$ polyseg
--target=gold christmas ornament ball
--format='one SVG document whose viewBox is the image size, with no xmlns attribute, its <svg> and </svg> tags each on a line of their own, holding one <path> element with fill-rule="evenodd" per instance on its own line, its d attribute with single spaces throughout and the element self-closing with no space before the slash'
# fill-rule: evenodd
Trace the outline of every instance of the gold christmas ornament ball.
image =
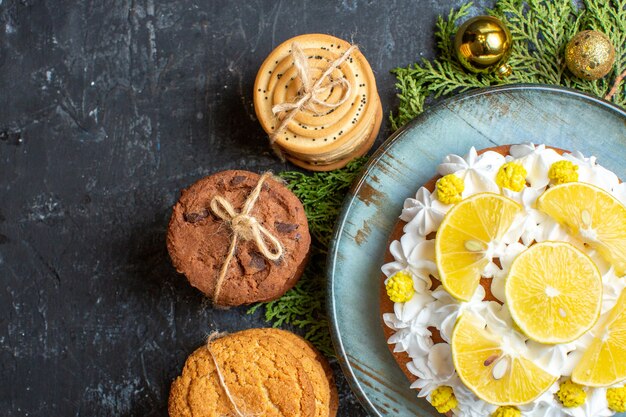
<svg viewBox="0 0 626 417">
<path fill-rule="evenodd" d="M 597 80 L 607 75 L 611 70 L 615 61 L 615 50 L 608 37 L 602 33 L 591 30 L 585 30 L 575 35 L 566 46 L 565 53 L 565 58 L 566 64 L 570 71 L 577 77 L 587 80 Z"/>
<path fill-rule="evenodd" d="M 506 63 L 510 56 L 512 49 L 512 39 L 510 31 L 499 19 L 491 16 L 477 16 L 465 22 L 458 30 L 455 37 L 455 46 L 456 54 L 461 64 L 470 71 L 477 73 L 489 73 L 494 72 L 502 77 L 510 75 L 512 70 L 510 65 Z"/>
</svg>

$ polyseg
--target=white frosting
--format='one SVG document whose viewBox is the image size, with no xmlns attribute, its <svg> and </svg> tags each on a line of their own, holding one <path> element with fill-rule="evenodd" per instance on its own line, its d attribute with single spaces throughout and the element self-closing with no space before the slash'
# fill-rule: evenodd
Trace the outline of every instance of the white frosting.
<svg viewBox="0 0 626 417">
<path fill-rule="evenodd" d="M 613 194 L 622 204 L 626 204 L 626 183 L 621 183 L 616 186 L 615 186 L 613 190 Z"/>
<path fill-rule="evenodd" d="M 499 192 L 499 188 L 495 182 L 495 177 L 500 167 L 505 161 L 503 156 L 497 152 L 489 151 L 479 155 L 473 146 L 467 155 L 463 157 L 451 154 L 445 157 L 443 161 L 438 167 L 437 172 L 442 176 L 450 174 L 454 174 L 464 180 L 465 189 L 462 194 L 464 198 L 480 192 Z"/>
<path fill-rule="evenodd" d="M 588 388 L 586 401 L 580 407 L 572 408 L 563 408 L 563 411 L 568 415 L 574 417 L 606 417 L 614 415 L 616 413 L 609 409 L 606 397 L 606 388 Z"/>
<path fill-rule="evenodd" d="M 570 154 L 565 154 L 564 158 L 572 162 L 578 166 L 579 181 L 592 184 L 601 188 L 609 192 L 612 192 L 614 188 L 618 186 L 619 180 L 616 174 L 597 164 L 596 157 L 594 156 L 587 158 L 580 152 L 577 151 Z"/>
<path fill-rule="evenodd" d="M 559 388 L 559 381 L 556 381 L 549 389 L 533 402 L 519 407 L 523 416 L 561 417 L 564 416 L 562 404 L 557 399 L 555 395 Z"/>
<path fill-rule="evenodd" d="M 471 311 L 480 315 L 489 306 L 489 302 L 484 302 L 485 292 L 484 288 L 479 287 L 470 301 L 466 302 L 462 302 L 457 300 L 441 287 L 431 293 L 435 301 L 426 307 L 433 312 L 430 314 L 431 321 L 429 325 L 438 329 L 443 340 L 449 343 L 453 328 L 459 315 L 464 311 Z"/>
<path fill-rule="evenodd" d="M 500 257 L 500 261 L 502 268 L 494 274 L 491 285 L 491 291 L 495 298 L 502 302 L 505 302 L 505 280 L 513 261 L 520 253 L 524 251 L 527 247 L 518 242 L 514 242 L 509 245 Z"/>
<path fill-rule="evenodd" d="M 568 354 L 576 349 L 576 344 L 572 342 L 573 343 L 550 345 L 545 345 L 528 339 L 527 344 L 529 354 L 528 358 L 532 360 L 541 367 L 551 374 L 557 376 L 565 374 L 570 376 L 576 363 L 575 363 L 568 359 Z"/>
<path fill-rule="evenodd" d="M 626 278 L 617 277 L 612 267 L 602 276 L 603 286 L 603 294 L 601 312 L 605 313 L 611 310 L 615 305 L 620 295 L 626 286 Z"/>
<path fill-rule="evenodd" d="M 399 271 L 408 271 L 413 278 L 415 293 L 411 300 L 405 303 L 394 303 L 394 313 L 384 314 L 384 323 L 395 331 L 388 342 L 395 345 L 395 352 L 407 352 L 412 360 L 406 366 L 418 379 L 410 386 L 419 390 L 418 396 L 430 399 L 431 392 L 439 386 L 452 386 L 459 405 L 453 411 L 454 415 L 464 417 L 482 417 L 491 415 L 497 407 L 480 399 L 463 384 L 454 370 L 449 343 L 454 325 L 461 312 L 470 311 L 483 320 L 488 329 L 503 340 L 503 347 L 528 358 L 551 374 L 567 379 L 601 327 L 602 320 L 610 311 L 626 286 L 626 279 L 616 276 L 612 267 L 593 250 L 568 234 L 568 231 L 548 216 L 535 208 L 536 200 L 550 184 L 548 172 L 551 165 L 560 160 L 569 160 L 578 166 L 579 180 L 604 188 L 626 205 L 626 185 L 620 183 L 616 175 L 598 164 L 595 157 L 586 158 L 579 152 L 561 155 L 545 146 L 529 143 L 511 146 L 509 155 L 505 157 L 495 152 L 489 151 L 479 155 L 473 146 L 466 156 L 447 155 L 436 171 L 441 175 L 453 174 L 464 180 L 463 199 L 480 192 L 499 193 L 520 203 L 524 209 L 500 241 L 491 243 L 486 254 L 490 262 L 481 275 L 487 278 L 492 277 L 490 292 L 505 305 L 485 300 L 485 289 L 480 285 L 469 302 L 459 302 L 440 286 L 433 290 L 431 277 L 438 278 L 433 239 L 427 239 L 428 235 L 437 230 L 450 206 L 442 203 L 423 186 L 418 190 L 415 197 L 406 199 L 400 218 L 406 222 L 401 239 L 391 243 L 390 248 L 394 261 L 384 265 L 381 270 L 388 278 Z M 529 340 L 515 330 L 505 300 L 504 283 L 513 260 L 532 243 L 547 241 L 567 241 L 591 256 L 603 275 L 602 315 L 595 327 L 571 344 L 545 345 Z M 533 402 L 519 407 L 523 416 L 544 417 L 602 417 L 616 414 L 607 407 L 606 388 L 587 388 L 587 400 L 580 408 L 564 408 L 554 395 L 560 386 L 558 380 L 550 389 Z M 519 192 L 499 188 L 494 179 L 500 167 L 507 161 L 519 162 L 526 169 L 528 186 Z M 445 343 L 434 344 L 430 328 L 437 328 Z M 492 261 L 497 258 L 500 266 Z"/>
<path fill-rule="evenodd" d="M 418 378 L 410 387 L 419 390 L 418 397 L 428 397 L 433 390 L 442 385 L 458 387 L 462 384 L 455 371 L 450 350 L 450 345 L 446 343 L 440 343 L 433 346 L 430 351 L 416 357 L 407 365 L 407 369 Z"/>
<path fill-rule="evenodd" d="M 430 321 L 431 312 L 423 307 L 433 302 L 433 298 L 429 290 L 426 282 L 413 276 L 415 294 L 412 299 L 405 303 L 395 303 L 393 314 L 389 313 L 383 315 L 383 319 L 386 325 L 395 331 L 388 342 L 395 344 L 394 352 L 407 352 L 410 357 L 417 357 L 428 352 L 433 344 L 431 337 L 431 333 L 427 328 Z"/>
<path fill-rule="evenodd" d="M 390 246 L 390 252 L 394 258 L 394 262 L 383 265 L 382 270 L 385 275 L 389 277 L 399 271 L 406 270 L 410 272 L 414 277 L 420 279 L 430 286 L 431 282 L 429 275 L 438 276 L 435 260 L 435 253 L 434 240 L 427 240 L 422 236 L 410 234 L 404 234 L 399 241 L 392 242 Z"/>
<path fill-rule="evenodd" d="M 527 180 L 532 187 L 541 188 L 547 186 L 549 182 L 547 174 L 550 167 L 553 163 L 563 159 L 559 154 L 552 149 L 546 148 L 544 144 L 536 146 L 530 142 L 525 144 L 513 145 L 510 149 L 510 156 L 507 157 L 508 160 L 515 160 L 523 165 L 527 172 Z"/>
<path fill-rule="evenodd" d="M 455 415 L 462 417 L 481 417 L 490 416 L 497 408 L 497 407 L 480 399 L 464 385 L 462 384 L 454 390 L 457 400 L 459 404 L 456 409 L 453 410 Z"/>
<path fill-rule="evenodd" d="M 416 194 L 415 199 L 411 198 L 406 199 L 404 203 L 404 207 L 400 218 L 407 223 L 404 228 L 404 232 L 410 234 L 416 234 L 421 236 L 425 236 L 434 231 L 438 228 L 449 206 L 442 203 L 438 200 L 432 198 L 429 190 L 422 186 Z"/>
</svg>

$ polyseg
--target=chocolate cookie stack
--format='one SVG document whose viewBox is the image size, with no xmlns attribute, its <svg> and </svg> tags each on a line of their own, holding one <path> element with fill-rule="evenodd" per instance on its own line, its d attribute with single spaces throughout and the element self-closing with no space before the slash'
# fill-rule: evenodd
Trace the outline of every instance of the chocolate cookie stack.
<svg viewBox="0 0 626 417">
<path fill-rule="evenodd" d="M 330 367 L 322 355 L 303 339 L 289 332 L 276 329 L 252 329 L 217 338 L 200 347 L 188 357 L 181 375 L 172 384 L 169 400 L 169 417 L 274 416 L 315 417 L 333 417 L 337 414 L 338 396 Z"/>
<path fill-rule="evenodd" d="M 256 114 L 263 128 L 269 134 L 271 144 L 277 152 L 293 163 L 303 168 L 318 171 L 327 171 L 345 166 L 350 160 L 363 155 L 370 149 L 378 133 L 382 118 L 382 110 L 373 73 L 369 64 L 357 47 L 332 36 L 320 34 L 308 34 L 295 37 L 278 46 L 266 59 L 258 72 L 254 88 L 254 101 Z"/>
</svg>

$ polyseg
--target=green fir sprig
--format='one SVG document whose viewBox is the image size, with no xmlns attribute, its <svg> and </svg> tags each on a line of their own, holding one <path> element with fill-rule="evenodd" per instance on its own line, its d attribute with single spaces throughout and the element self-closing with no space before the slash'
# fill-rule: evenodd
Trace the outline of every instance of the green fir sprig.
<svg viewBox="0 0 626 417">
<path fill-rule="evenodd" d="M 298 197 L 303 204 L 307 217 L 311 234 L 316 241 L 321 245 L 320 249 L 325 252 L 332 236 L 335 221 L 343 202 L 345 195 L 354 179 L 367 159 L 368 158 L 359 158 L 349 163 L 345 168 L 327 172 L 320 172 L 310 175 L 295 171 L 287 171 L 279 174 L 287 183 L 288 188 Z"/>
<path fill-rule="evenodd" d="M 502 19 L 511 32 L 513 39 L 513 48 L 509 63 L 513 69 L 512 75 L 502 80 L 493 74 L 475 74 L 467 71 L 461 67 L 455 55 L 453 40 L 459 24 L 468 17 L 472 3 L 467 3 L 456 10 L 452 10 L 446 18 L 439 17 L 435 27 L 435 33 L 439 55 L 435 60 L 425 60 L 404 68 L 398 68 L 393 71 L 397 78 L 399 105 L 398 111 L 390 116 L 392 127 L 396 129 L 408 122 L 424 110 L 424 105 L 437 98 L 481 87 L 514 83 L 529 83 L 559 85 L 577 89 L 603 98 L 609 91 L 616 77 L 626 69 L 626 0 L 585 0 L 579 8 L 570 0 L 500 0 L 487 13 Z M 607 35 L 616 49 L 616 60 L 612 71 L 604 79 L 589 81 L 576 78 L 567 70 L 564 58 L 564 49 L 570 39 L 578 32 L 587 29 L 597 30 Z M 626 108 L 625 82 L 621 84 L 617 92 L 610 100 L 614 103 Z"/>
</svg>

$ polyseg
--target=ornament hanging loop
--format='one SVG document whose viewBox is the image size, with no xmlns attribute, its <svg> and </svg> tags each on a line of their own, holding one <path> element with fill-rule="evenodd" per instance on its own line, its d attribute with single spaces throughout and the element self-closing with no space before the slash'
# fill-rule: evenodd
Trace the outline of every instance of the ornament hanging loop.
<svg viewBox="0 0 626 417">
<path fill-rule="evenodd" d="M 495 74 L 500 78 L 505 78 L 511 75 L 512 73 L 512 68 L 510 64 L 506 63 L 496 69 Z"/>
</svg>

